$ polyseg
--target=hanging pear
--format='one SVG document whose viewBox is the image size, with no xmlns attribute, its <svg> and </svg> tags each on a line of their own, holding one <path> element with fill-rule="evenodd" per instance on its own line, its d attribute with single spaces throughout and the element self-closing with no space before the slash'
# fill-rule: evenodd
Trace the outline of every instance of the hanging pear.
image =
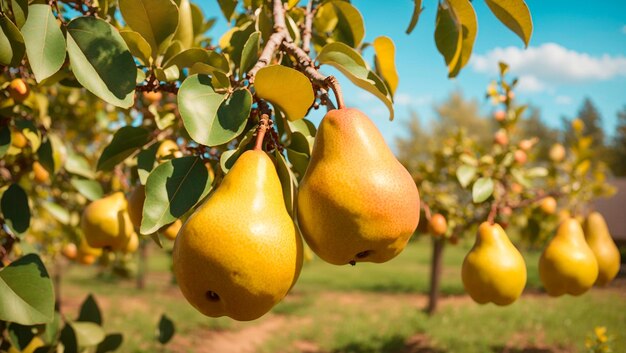
<svg viewBox="0 0 626 353">
<path fill-rule="evenodd" d="M 549 295 L 556 296 L 567 294 L 576 296 L 584 293 L 592 287 L 598 276 L 598 264 L 591 249 L 586 243 L 580 223 L 574 218 L 569 218 L 561 223 L 557 230 L 557 234 L 549 243 L 540 257 L 539 266 L 540 279 Z"/>
<path fill-rule="evenodd" d="M 320 124 L 307 170 L 299 187 L 297 217 L 301 231 L 310 248 L 322 259 L 332 264 L 340 265 L 364 261 L 380 263 L 390 260 L 402 251 L 418 225 L 420 201 L 416 185 L 408 171 L 400 164 L 386 144 L 381 134 L 369 118 L 357 109 L 342 108 L 329 111 Z"/>
<path fill-rule="evenodd" d="M 134 232 L 133 226 L 127 211 L 128 205 L 125 197 L 122 192 L 117 192 L 98 200 L 94 201 L 87 206 L 83 212 L 81 219 L 81 228 L 87 242 L 91 247 L 100 248 L 106 247 L 114 249 L 122 249 Z"/>
<path fill-rule="evenodd" d="M 619 251 L 609 232 L 608 227 L 603 216 L 597 212 L 593 212 L 587 218 L 584 227 L 585 238 L 589 246 L 593 252 L 598 263 L 599 272 L 595 284 L 599 286 L 604 286 L 611 282 L 616 276 L 619 271 L 621 260 Z"/>
<path fill-rule="evenodd" d="M 243 321 L 254 320 L 267 312 L 285 296 L 297 279 L 302 265 L 302 242 L 284 204 L 281 185 L 272 160 L 262 150 L 249 150 L 241 155 L 216 191 L 189 217 L 176 237 L 173 253 L 174 272 L 182 293 L 193 306 L 207 316 L 217 317 L 226 315 L 234 319 Z"/>
<path fill-rule="evenodd" d="M 466 291 L 476 303 L 484 304 L 490 302 L 502 306 L 511 304 L 521 295 L 527 281 L 527 272 L 525 262 L 521 254 L 511 242 L 502 227 L 498 224 L 492 225 L 488 222 L 483 222 L 479 227 L 475 244 L 465 258 L 462 267 L 462 280 Z"/>
</svg>

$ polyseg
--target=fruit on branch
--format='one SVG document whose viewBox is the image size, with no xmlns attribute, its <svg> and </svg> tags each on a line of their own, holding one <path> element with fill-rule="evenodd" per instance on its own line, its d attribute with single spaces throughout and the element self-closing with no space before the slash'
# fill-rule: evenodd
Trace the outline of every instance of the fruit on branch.
<svg viewBox="0 0 626 353">
<path fill-rule="evenodd" d="M 17 102 L 22 102 L 29 96 L 30 90 L 26 82 L 20 78 L 16 78 L 11 81 L 8 88 L 9 95 Z"/>
<path fill-rule="evenodd" d="M 49 172 L 37 161 L 34 161 L 32 165 L 34 176 L 35 181 L 39 182 L 40 183 L 45 183 L 49 182 L 50 178 Z"/>
<path fill-rule="evenodd" d="M 525 151 L 517 149 L 514 153 L 514 159 L 516 163 L 522 165 L 526 163 L 527 161 L 527 155 Z"/>
<path fill-rule="evenodd" d="M 145 193 L 145 185 L 138 185 L 130 194 L 127 199 L 128 207 L 127 211 L 131 221 L 135 229 L 139 229 L 141 225 L 144 205 L 146 196 Z"/>
<path fill-rule="evenodd" d="M 512 182 L 510 187 L 512 192 L 515 194 L 520 194 L 524 191 L 524 187 L 520 183 L 514 182 Z"/>
<path fill-rule="evenodd" d="M 182 153 L 178 145 L 172 140 L 167 139 L 167 140 L 162 141 L 157 150 L 156 155 L 156 160 L 160 163 L 168 159 L 174 158 L 178 158 L 182 157 Z"/>
<path fill-rule="evenodd" d="M 249 150 L 240 156 L 215 192 L 191 215 L 179 232 L 174 245 L 173 256 L 174 271 L 183 295 L 199 312 L 212 317 L 227 316 L 240 321 L 253 320 L 265 314 L 285 296 L 297 279 L 302 265 L 302 242 L 285 207 L 281 185 L 272 160 L 262 150 Z"/>
<path fill-rule="evenodd" d="M 556 143 L 550 148 L 549 155 L 550 159 L 555 162 L 561 162 L 565 157 L 566 151 L 564 146 L 560 144 Z"/>
<path fill-rule="evenodd" d="M 519 142 L 519 145 L 518 145 L 521 150 L 526 151 L 526 152 L 530 150 L 536 142 L 536 140 L 534 139 L 524 139 Z"/>
<path fill-rule="evenodd" d="M 586 243 L 581 225 L 575 218 L 568 218 L 558 227 L 556 236 L 551 240 L 540 257 L 539 266 L 540 279 L 549 295 L 556 296 L 567 294 L 578 296 L 582 294 L 592 287 L 598 276 L 598 264 L 592 250 Z"/>
<path fill-rule="evenodd" d="M 148 91 L 150 92 L 143 92 L 143 97 L 150 103 L 158 103 L 162 98 L 162 93 L 160 92 Z"/>
<path fill-rule="evenodd" d="M 587 218 L 584 225 L 584 232 L 586 241 L 594 254 L 598 263 L 598 277 L 595 284 L 599 286 L 604 286 L 612 281 L 616 276 L 620 268 L 621 259 L 620 253 L 614 241 L 609 232 L 608 227 L 603 216 L 597 212 L 592 212 Z"/>
<path fill-rule="evenodd" d="M 24 134 L 20 131 L 15 130 L 11 132 L 11 145 L 19 149 L 25 148 L 28 144 L 28 141 Z"/>
<path fill-rule="evenodd" d="M 137 250 L 139 246 L 139 238 L 137 234 L 138 233 L 133 232 L 127 239 L 124 245 L 122 245 L 119 249 L 115 249 L 125 253 L 135 253 Z"/>
<path fill-rule="evenodd" d="M 494 142 L 499 145 L 502 146 L 506 145 L 509 143 L 509 139 L 507 134 L 505 130 L 503 129 L 499 129 L 494 135 Z"/>
<path fill-rule="evenodd" d="M 542 212 L 546 214 L 551 215 L 555 213 L 556 211 L 557 206 L 557 202 L 555 198 L 553 197 L 544 197 L 540 202 L 539 206 Z"/>
<path fill-rule="evenodd" d="M 436 236 L 440 236 L 445 234 L 447 230 L 447 221 L 445 217 L 441 214 L 439 213 L 435 213 L 437 214 L 432 215 L 430 220 L 428 224 L 428 229 L 432 234 Z"/>
<path fill-rule="evenodd" d="M 87 206 L 83 212 L 81 219 L 81 228 L 87 242 L 91 247 L 100 248 L 106 247 L 117 250 L 123 249 L 134 232 L 133 225 L 127 212 L 128 206 L 127 200 L 122 192 L 117 192 L 98 200 L 94 201 Z"/>
<path fill-rule="evenodd" d="M 76 261 L 82 264 L 86 265 L 90 265 L 94 263 L 98 257 L 102 255 L 102 249 L 98 248 L 94 248 L 89 245 L 83 237 L 79 245 L 77 253 Z"/>
<path fill-rule="evenodd" d="M 521 294 L 525 286 L 527 278 L 526 266 L 523 257 L 517 249 L 511 242 L 505 232 L 499 224 L 492 225 L 488 222 L 483 222 L 479 227 L 475 244 L 465 258 L 462 267 L 462 280 L 466 291 L 476 303 L 484 304 L 490 302 L 500 306 L 512 304 Z"/>
<path fill-rule="evenodd" d="M 499 110 L 495 112 L 494 115 L 495 120 L 499 122 L 504 122 L 502 121 L 506 120 L 506 112 L 502 110 Z"/>
<path fill-rule="evenodd" d="M 159 232 L 162 234 L 168 239 L 171 240 L 175 240 L 183 224 L 181 220 L 177 218 L 177 220 L 170 224 L 162 228 L 163 229 Z"/>
<path fill-rule="evenodd" d="M 420 213 L 420 199 L 416 185 L 408 171 L 400 164 L 386 144 L 381 134 L 371 120 L 359 110 L 345 108 L 329 111 L 320 124 L 307 170 L 300 185 L 298 197 L 298 219 L 301 231 L 309 246 L 320 258 L 332 264 L 340 265 L 365 261 L 378 263 L 388 261 L 402 251 L 418 225 Z"/>
<path fill-rule="evenodd" d="M 78 250 L 75 244 L 73 243 L 67 243 L 62 247 L 61 252 L 62 255 L 69 260 L 73 260 L 76 259 Z"/>
</svg>

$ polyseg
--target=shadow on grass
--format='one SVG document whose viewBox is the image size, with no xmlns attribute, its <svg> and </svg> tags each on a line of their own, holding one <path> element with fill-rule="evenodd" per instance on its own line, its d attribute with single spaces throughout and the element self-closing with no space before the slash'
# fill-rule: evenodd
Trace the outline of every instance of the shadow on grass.
<svg viewBox="0 0 626 353">
<path fill-rule="evenodd" d="M 421 335 L 405 339 L 405 337 L 399 335 L 395 335 L 382 342 L 351 342 L 332 351 L 332 353 L 445 353 L 445 351 L 437 348 L 431 347 L 426 337 Z"/>
</svg>

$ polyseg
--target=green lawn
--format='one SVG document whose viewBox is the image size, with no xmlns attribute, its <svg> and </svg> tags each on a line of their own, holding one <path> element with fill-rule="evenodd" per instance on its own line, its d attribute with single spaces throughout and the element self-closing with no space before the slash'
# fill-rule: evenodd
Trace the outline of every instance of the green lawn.
<svg viewBox="0 0 626 353">
<path fill-rule="evenodd" d="M 412 243 L 399 257 L 385 264 L 358 264 L 354 266 L 333 266 L 316 259 L 305 264 L 300 279 L 289 296 L 268 315 L 254 322 L 240 323 L 226 318 L 212 319 L 200 315 L 180 296 L 177 287 L 171 285 L 170 261 L 166 252 L 153 248 L 148 265 L 150 272 L 146 290 L 135 290 L 134 281 L 97 278 L 97 269 L 73 266 L 66 271 L 63 289 L 66 314 L 75 315 L 82 299 L 89 293 L 94 293 L 104 312 L 105 326 L 109 332 L 121 331 L 126 334 L 122 352 L 152 352 L 160 348 L 153 341 L 155 326 L 161 314 L 165 313 L 175 322 L 177 331 L 174 341 L 164 348 L 169 352 L 228 352 L 227 347 L 215 346 L 223 333 L 241 334 L 229 341 L 244 341 L 251 336 L 258 336 L 251 352 L 283 353 L 307 351 L 336 353 L 413 352 L 501 352 L 506 347 L 509 352 L 583 352 L 585 336 L 596 326 L 606 326 L 610 334 L 615 335 L 614 352 L 626 352 L 626 280 L 622 279 L 608 289 L 596 289 L 580 297 L 550 298 L 540 293 L 537 271 L 538 253 L 524 254 L 528 265 L 529 279 L 525 296 L 513 305 L 503 308 L 491 305 L 479 306 L 465 296 L 460 278 L 460 266 L 471 243 L 445 247 L 442 289 L 444 295 L 439 312 L 432 318 L 423 313 L 429 281 L 430 244 L 427 237 Z"/>
</svg>

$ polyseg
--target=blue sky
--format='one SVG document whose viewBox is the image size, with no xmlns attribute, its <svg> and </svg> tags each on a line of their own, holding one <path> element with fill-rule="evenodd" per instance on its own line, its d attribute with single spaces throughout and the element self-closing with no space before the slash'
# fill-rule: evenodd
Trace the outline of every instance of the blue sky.
<svg viewBox="0 0 626 353">
<path fill-rule="evenodd" d="M 626 105 L 626 0 L 611 0 L 595 4 L 589 1 L 569 0 L 526 0 L 534 20 L 534 32 L 528 49 L 524 50 L 521 40 L 495 19 L 483 1 L 473 1 L 479 24 L 478 34 L 471 61 L 456 79 L 448 79 L 445 65 L 435 46 L 433 36 L 437 1 L 424 0 L 425 9 L 416 28 L 410 36 L 404 33 L 412 12 L 413 0 L 391 0 L 387 1 L 353 0 L 353 4 L 362 12 L 366 26 L 366 41 L 370 42 L 379 35 L 386 35 L 394 40 L 397 52 L 396 62 L 400 78 L 395 104 L 396 120 L 388 122 L 386 108 L 377 99 L 354 86 L 345 77 L 333 70 L 322 68 L 323 73 L 337 75 L 345 92 L 346 105 L 362 109 L 373 119 L 389 143 L 393 145 L 396 136 L 403 135 L 401 121 L 408 118 L 410 110 L 416 110 L 424 122 L 433 117 L 433 104 L 442 101 L 454 90 L 461 90 L 466 97 L 480 100 L 482 110 L 487 114 L 492 107 L 482 99 L 487 84 L 497 76 L 497 61 L 503 58 L 511 64 L 512 74 L 522 79 L 517 93 L 518 103 L 530 102 L 541 109 L 543 118 L 550 126 L 560 126 L 560 116 L 574 117 L 585 96 L 590 97 L 603 115 L 603 126 L 610 135 L 615 130 L 616 112 Z M 216 35 L 227 26 L 214 0 L 203 0 L 199 2 L 207 16 L 219 17 Z M 320 117 L 318 113 L 312 120 L 319 121 Z"/>
</svg>

